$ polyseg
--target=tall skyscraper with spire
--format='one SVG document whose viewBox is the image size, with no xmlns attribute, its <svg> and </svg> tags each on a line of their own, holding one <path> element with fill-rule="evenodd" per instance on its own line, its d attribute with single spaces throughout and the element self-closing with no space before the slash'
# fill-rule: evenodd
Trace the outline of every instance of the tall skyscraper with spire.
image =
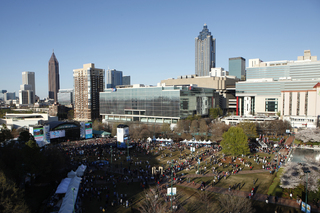
<svg viewBox="0 0 320 213">
<path fill-rule="evenodd" d="M 216 39 L 211 37 L 212 36 L 208 29 L 206 24 L 204 24 L 203 28 L 199 35 L 195 40 L 195 74 L 199 76 L 209 76 L 209 71 L 210 73 L 211 68 L 215 68 L 216 64 L 216 45 L 215 43 Z"/>
<path fill-rule="evenodd" d="M 59 63 L 54 53 L 55 52 L 53 52 L 49 61 L 49 65 L 48 80 L 48 94 L 49 98 L 54 99 L 55 103 L 57 100 L 57 94 L 60 88 L 59 75 Z"/>
</svg>

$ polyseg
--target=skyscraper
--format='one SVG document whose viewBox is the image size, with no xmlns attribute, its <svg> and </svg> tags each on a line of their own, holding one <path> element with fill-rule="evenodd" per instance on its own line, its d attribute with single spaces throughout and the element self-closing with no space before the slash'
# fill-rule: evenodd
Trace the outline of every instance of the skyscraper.
<svg viewBox="0 0 320 213">
<path fill-rule="evenodd" d="M 124 85 L 131 85 L 131 77 L 129 76 L 123 76 L 122 79 L 123 82 L 121 83 Z"/>
<path fill-rule="evenodd" d="M 23 84 L 21 86 L 20 84 L 19 97 L 19 104 L 24 105 L 30 105 L 34 104 L 34 98 L 35 96 L 31 85 Z"/>
<path fill-rule="evenodd" d="M 100 118 L 99 111 L 99 92 L 103 92 L 105 87 L 105 70 L 96 68 L 93 63 L 85 64 L 84 63 L 83 68 L 73 70 L 74 86 L 74 119 L 80 121 L 93 121 Z"/>
<path fill-rule="evenodd" d="M 115 69 L 111 69 L 113 70 L 108 69 L 106 73 L 107 88 L 114 88 L 118 85 L 123 85 L 123 73 L 122 71 L 118 71 Z"/>
<path fill-rule="evenodd" d="M 35 87 L 35 73 L 33 72 L 22 72 L 22 84 L 31 85 L 32 87 L 32 89 L 35 95 L 36 92 Z"/>
<path fill-rule="evenodd" d="M 57 101 L 57 94 L 60 88 L 59 77 L 59 63 L 55 56 L 54 52 L 53 52 L 49 61 L 49 65 L 48 82 L 48 92 L 49 98 L 54 99 L 54 101 Z"/>
<path fill-rule="evenodd" d="M 34 97 L 32 98 L 33 102 L 35 101 L 35 97 L 36 93 L 35 88 L 35 73 L 33 72 L 22 72 L 22 85 L 30 85 L 31 87 L 31 89 L 29 90 L 33 91 L 32 93 Z"/>
<path fill-rule="evenodd" d="M 207 26 L 205 23 L 202 30 L 197 38 L 195 38 L 195 74 L 199 76 L 209 76 L 209 71 L 210 73 L 211 68 L 214 68 L 216 64 L 216 50 L 215 52 L 216 47 L 215 42 L 215 38 L 212 38 L 212 36 L 208 29 L 207 30 Z"/>
<path fill-rule="evenodd" d="M 73 97 L 74 90 L 72 89 L 60 89 L 58 93 L 58 100 L 59 104 L 64 105 L 69 105 L 74 104 Z"/>
<path fill-rule="evenodd" d="M 235 76 L 241 80 L 244 81 L 246 80 L 246 70 L 245 72 L 246 64 L 246 60 L 244 58 L 240 57 L 235 57 L 233 58 L 229 58 L 229 75 Z"/>
</svg>

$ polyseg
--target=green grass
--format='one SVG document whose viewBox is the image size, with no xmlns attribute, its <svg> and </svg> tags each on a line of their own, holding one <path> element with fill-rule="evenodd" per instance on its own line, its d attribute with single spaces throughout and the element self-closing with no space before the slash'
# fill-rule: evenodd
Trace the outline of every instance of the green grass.
<svg viewBox="0 0 320 213">
<path fill-rule="evenodd" d="M 302 143 L 300 140 L 295 139 L 294 141 L 295 142 L 293 143 L 298 145 Z"/>
<path fill-rule="evenodd" d="M 280 186 L 280 180 L 283 173 L 284 172 L 284 168 L 280 168 L 278 172 L 278 173 L 274 174 L 276 175 L 272 183 L 269 188 L 268 193 L 270 195 L 281 197 L 283 190 Z"/>
<path fill-rule="evenodd" d="M 205 211 L 201 208 L 204 204 L 200 203 L 199 196 L 201 192 L 198 190 L 193 189 L 181 186 L 177 186 L 177 193 L 181 195 L 179 199 L 179 202 L 183 205 L 183 209 L 187 212 L 201 213 Z M 299 213 L 300 211 L 299 209 L 291 207 L 272 204 L 254 200 L 252 200 L 252 204 L 254 209 L 256 213 L 268 213 L 278 211 L 276 212 L 287 213 Z M 212 192 L 208 194 L 208 195 L 210 199 L 210 210 L 209 212 L 221 213 L 225 213 L 225 212 L 220 206 L 218 199 L 221 194 L 213 193 Z"/>
<path fill-rule="evenodd" d="M 239 174 L 230 176 L 226 179 L 223 178 L 218 181 L 220 182 L 216 182 L 215 186 L 217 187 L 228 188 L 229 186 L 240 185 L 240 190 L 249 192 L 253 186 L 253 180 L 257 180 L 256 181 L 255 185 L 257 189 L 257 193 L 262 194 L 267 194 L 268 190 L 269 187 L 272 182 L 274 176 L 266 172 L 266 173 L 241 174 Z M 203 180 L 208 186 L 208 184 L 212 184 L 213 178 L 214 177 L 199 177 L 195 178 L 191 178 L 190 181 L 195 181 L 195 183 L 201 183 Z M 239 190 L 239 188 L 236 189 Z"/>
</svg>

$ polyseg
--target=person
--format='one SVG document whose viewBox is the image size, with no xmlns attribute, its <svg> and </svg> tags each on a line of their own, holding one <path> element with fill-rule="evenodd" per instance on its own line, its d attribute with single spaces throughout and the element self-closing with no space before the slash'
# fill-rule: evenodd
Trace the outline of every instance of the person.
<svg viewBox="0 0 320 213">
<path fill-rule="evenodd" d="M 292 199 L 292 195 L 293 196 L 291 191 L 290 195 L 290 199 Z"/>
</svg>

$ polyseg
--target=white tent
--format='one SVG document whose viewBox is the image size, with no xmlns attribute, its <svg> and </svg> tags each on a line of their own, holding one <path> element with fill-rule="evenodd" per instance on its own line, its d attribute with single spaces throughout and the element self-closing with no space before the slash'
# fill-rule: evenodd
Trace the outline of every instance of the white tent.
<svg viewBox="0 0 320 213">
<path fill-rule="evenodd" d="M 81 178 L 77 177 L 73 177 L 75 178 L 72 178 L 69 185 L 65 196 L 63 199 L 61 207 L 59 211 L 59 213 L 72 213 L 74 208 L 78 192 L 80 183 L 81 182 Z"/>
<path fill-rule="evenodd" d="M 152 141 L 151 137 L 148 137 L 147 139 L 147 143 L 148 141 L 149 143 Z"/>
<path fill-rule="evenodd" d="M 51 144 L 49 142 L 41 141 L 36 141 L 36 142 L 40 148 L 41 147 L 42 147 L 48 144 Z"/>
<path fill-rule="evenodd" d="M 79 177 L 83 176 L 84 173 L 87 167 L 88 166 L 81 164 L 83 165 L 80 165 L 76 171 L 76 175 Z"/>
<path fill-rule="evenodd" d="M 72 170 L 67 174 L 68 178 L 74 178 L 76 176 L 76 172 L 75 172 Z"/>
<path fill-rule="evenodd" d="M 57 189 L 55 193 L 56 194 L 65 194 L 67 191 L 67 189 L 69 185 L 72 178 L 66 178 L 62 180 Z"/>
</svg>

